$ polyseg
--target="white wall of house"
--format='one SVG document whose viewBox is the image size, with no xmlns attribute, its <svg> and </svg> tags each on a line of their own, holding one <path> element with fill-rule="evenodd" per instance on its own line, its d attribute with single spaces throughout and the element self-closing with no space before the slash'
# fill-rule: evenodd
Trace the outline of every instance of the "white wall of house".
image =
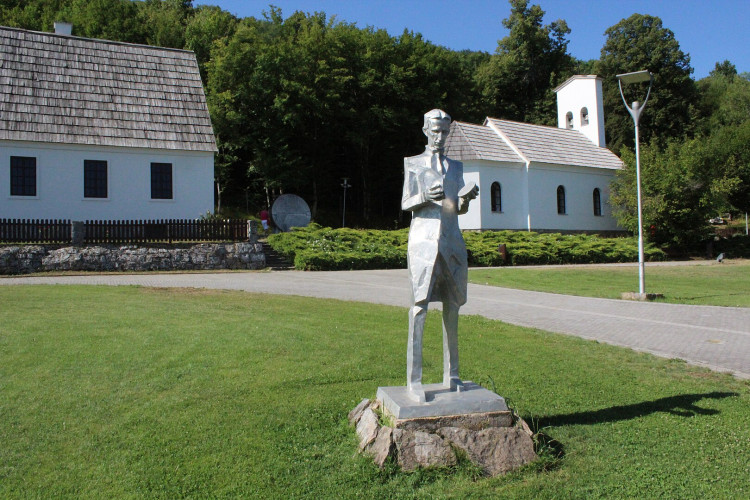
<svg viewBox="0 0 750 500">
<path fill-rule="evenodd" d="M 610 185 L 615 175 L 614 170 L 531 163 L 529 170 L 530 225 L 532 230 L 568 230 L 613 231 L 621 230 L 613 217 L 609 203 Z M 557 186 L 563 186 L 565 190 L 566 214 L 558 214 L 557 201 Z M 600 190 L 602 216 L 594 215 L 593 194 L 595 187 Z"/>
<path fill-rule="evenodd" d="M 478 198 L 471 202 L 468 213 L 463 215 L 459 216 L 459 226 L 463 229 L 471 230 L 520 229 L 527 229 L 527 221 L 526 217 L 528 204 L 526 194 L 527 193 L 525 167 L 524 163 L 504 163 L 485 161 L 464 162 L 464 178 L 466 183 L 473 181 L 480 187 Z M 501 212 L 492 212 L 491 185 L 497 181 L 501 187 Z"/>
<path fill-rule="evenodd" d="M 195 218 L 214 209 L 213 179 L 214 175 L 213 153 L 114 147 L 83 146 L 45 143 L 2 141 L 0 145 L 0 218 L 93 220 Z M 10 156 L 36 157 L 36 197 L 10 196 Z M 102 160 L 107 162 L 108 172 L 107 198 L 84 198 L 84 160 Z M 172 163 L 172 200 L 151 199 L 151 162 Z"/>
<path fill-rule="evenodd" d="M 611 170 L 557 165 L 532 164 L 527 172 L 525 165 L 484 161 L 464 162 L 464 178 L 467 183 L 473 181 L 480 186 L 479 196 L 471 203 L 468 214 L 459 216 L 459 226 L 465 230 L 500 230 L 505 229 L 530 230 L 589 231 L 620 231 L 609 204 L 611 182 L 614 178 L 615 172 Z M 502 212 L 491 211 L 491 186 L 493 182 L 500 182 L 502 197 Z M 566 214 L 557 214 L 557 188 L 562 185 L 565 190 Z M 594 215 L 593 193 L 595 188 L 600 190 L 601 215 Z"/>
</svg>

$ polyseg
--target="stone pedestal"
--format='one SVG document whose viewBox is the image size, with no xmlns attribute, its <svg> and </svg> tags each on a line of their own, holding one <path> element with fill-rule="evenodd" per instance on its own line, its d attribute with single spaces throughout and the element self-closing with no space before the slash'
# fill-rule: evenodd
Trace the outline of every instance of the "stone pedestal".
<svg viewBox="0 0 750 500">
<path fill-rule="evenodd" d="M 457 464 L 456 450 L 461 450 L 488 475 L 492 476 L 510 471 L 536 459 L 531 431 L 521 419 L 515 420 L 502 397 L 471 382 L 465 382 L 466 391 L 452 392 L 437 384 L 424 386 L 427 402 L 419 403 L 410 398 L 405 387 L 379 387 L 376 401 L 364 400 L 349 414 L 350 423 L 355 426 L 360 440 L 359 450 L 370 455 L 379 467 L 391 456 L 403 470 L 409 471 L 421 467 L 445 467 Z M 389 425 L 383 425 L 382 421 L 388 421 Z"/>
<path fill-rule="evenodd" d="M 379 387 L 377 393 L 377 399 L 382 401 L 385 409 L 394 417 L 398 419 L 405 419 L 427 417 L 436 417 L 494 412 L 506 412 L 510 414 L 504 398 L 470 381 L 465 381 L 463 392 L 451 391 L 440 384 L 432 384 L 424 385 L 426 400 L 425 404 L 417 402 L 410 397 L 407 387 L 403 386 L 395 386 Z"/>
</svg>

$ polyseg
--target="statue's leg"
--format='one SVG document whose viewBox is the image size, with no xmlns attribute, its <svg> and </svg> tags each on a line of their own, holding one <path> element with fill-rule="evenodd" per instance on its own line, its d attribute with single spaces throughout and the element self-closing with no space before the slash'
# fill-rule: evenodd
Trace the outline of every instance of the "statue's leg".
<svg viewBox="0 0 750 500">
<path fill-rule="evenodd" d="M 443 338 L 444 370 L 443 385 L 453 391 L 462 391 L 464 388 L 463 384 L 459 377 L 458 338 L 458 317 L 459 307 L 453 300 L 443 300 Z"/>
<path fill-rule="evenodd" d="M 411 396 L 419 402 L 426 402 L 425 393 L 422 384 L 422 350 L 424 326 L 427 313 L 427 302 L 415 304 L 410 310 L 409 325 L 409 334 L 407 350 L 407 386 Z"/>
</svg>

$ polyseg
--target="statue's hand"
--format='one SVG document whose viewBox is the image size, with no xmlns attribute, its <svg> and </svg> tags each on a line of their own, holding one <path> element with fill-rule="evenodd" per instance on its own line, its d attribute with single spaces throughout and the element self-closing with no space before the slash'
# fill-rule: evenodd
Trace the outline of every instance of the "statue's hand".
<svg viewBox="0 0 750 500">
<path fill-rule="evenodd" d="M 425 193 L 425 199 L 429 201 L 438 201 L 444 199 L 445 195 L 444 190 L 442 185 L 432 185 Z"/>
<path fill-rule="evenodd" d="M 479 188 L 474 182 L 470 182 L 469 184 L 465 186 L 460 190 L 458 194 L 459 198 L 461 198 L 463 202 L 467 202 L 477 197 L 479 192 Z"/>
<path fill-rule="evenodd" d="M 472 189 L 462 197 L 466 200 L 466 201 L 475 199 L 478 195 L 479 191 L 479 187 L 475 185 L 474 185 Z"/>
</svg>

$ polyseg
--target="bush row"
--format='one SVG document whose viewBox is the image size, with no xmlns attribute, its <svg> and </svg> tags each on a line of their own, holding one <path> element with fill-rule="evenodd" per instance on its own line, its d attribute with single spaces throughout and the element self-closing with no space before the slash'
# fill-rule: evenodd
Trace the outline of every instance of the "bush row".
<svg viewBox="0 0 750 500">
<path fill-rule="evenodd" d="M 713 245 L 713 254 L 717 255 L 724 252 L 726 258 L 750 258 L 750 238 L 744 234 L 735 234 L 731 236 L 723 238 L 715 238 Z"/>
<path fill-rule="evenodd" d="M 637 242 L 636 238 L 604 238 L 594 235 L 564 235 L 557 233 L 540 233 L 515 231 L 464 233 L 470 266 L 534 265 L 557 264 L 629 262 L 638 261 Z M 301 270 L 352 270 L 406 268 L 408 229 L 394 231 L 342 229 L 332 229 L 312 224 L 306 228 L 297 228 L 290 232 L 271 235 L 267 241 L 275 250 L 294 262 L 295 268 Z M 645 250 L 646 260 L 666 260 L 666 254 L 658 248 L 648 245 Z M 500 245 L 505 245 L 505 258 L 499 250 Z"/>
</svg>

